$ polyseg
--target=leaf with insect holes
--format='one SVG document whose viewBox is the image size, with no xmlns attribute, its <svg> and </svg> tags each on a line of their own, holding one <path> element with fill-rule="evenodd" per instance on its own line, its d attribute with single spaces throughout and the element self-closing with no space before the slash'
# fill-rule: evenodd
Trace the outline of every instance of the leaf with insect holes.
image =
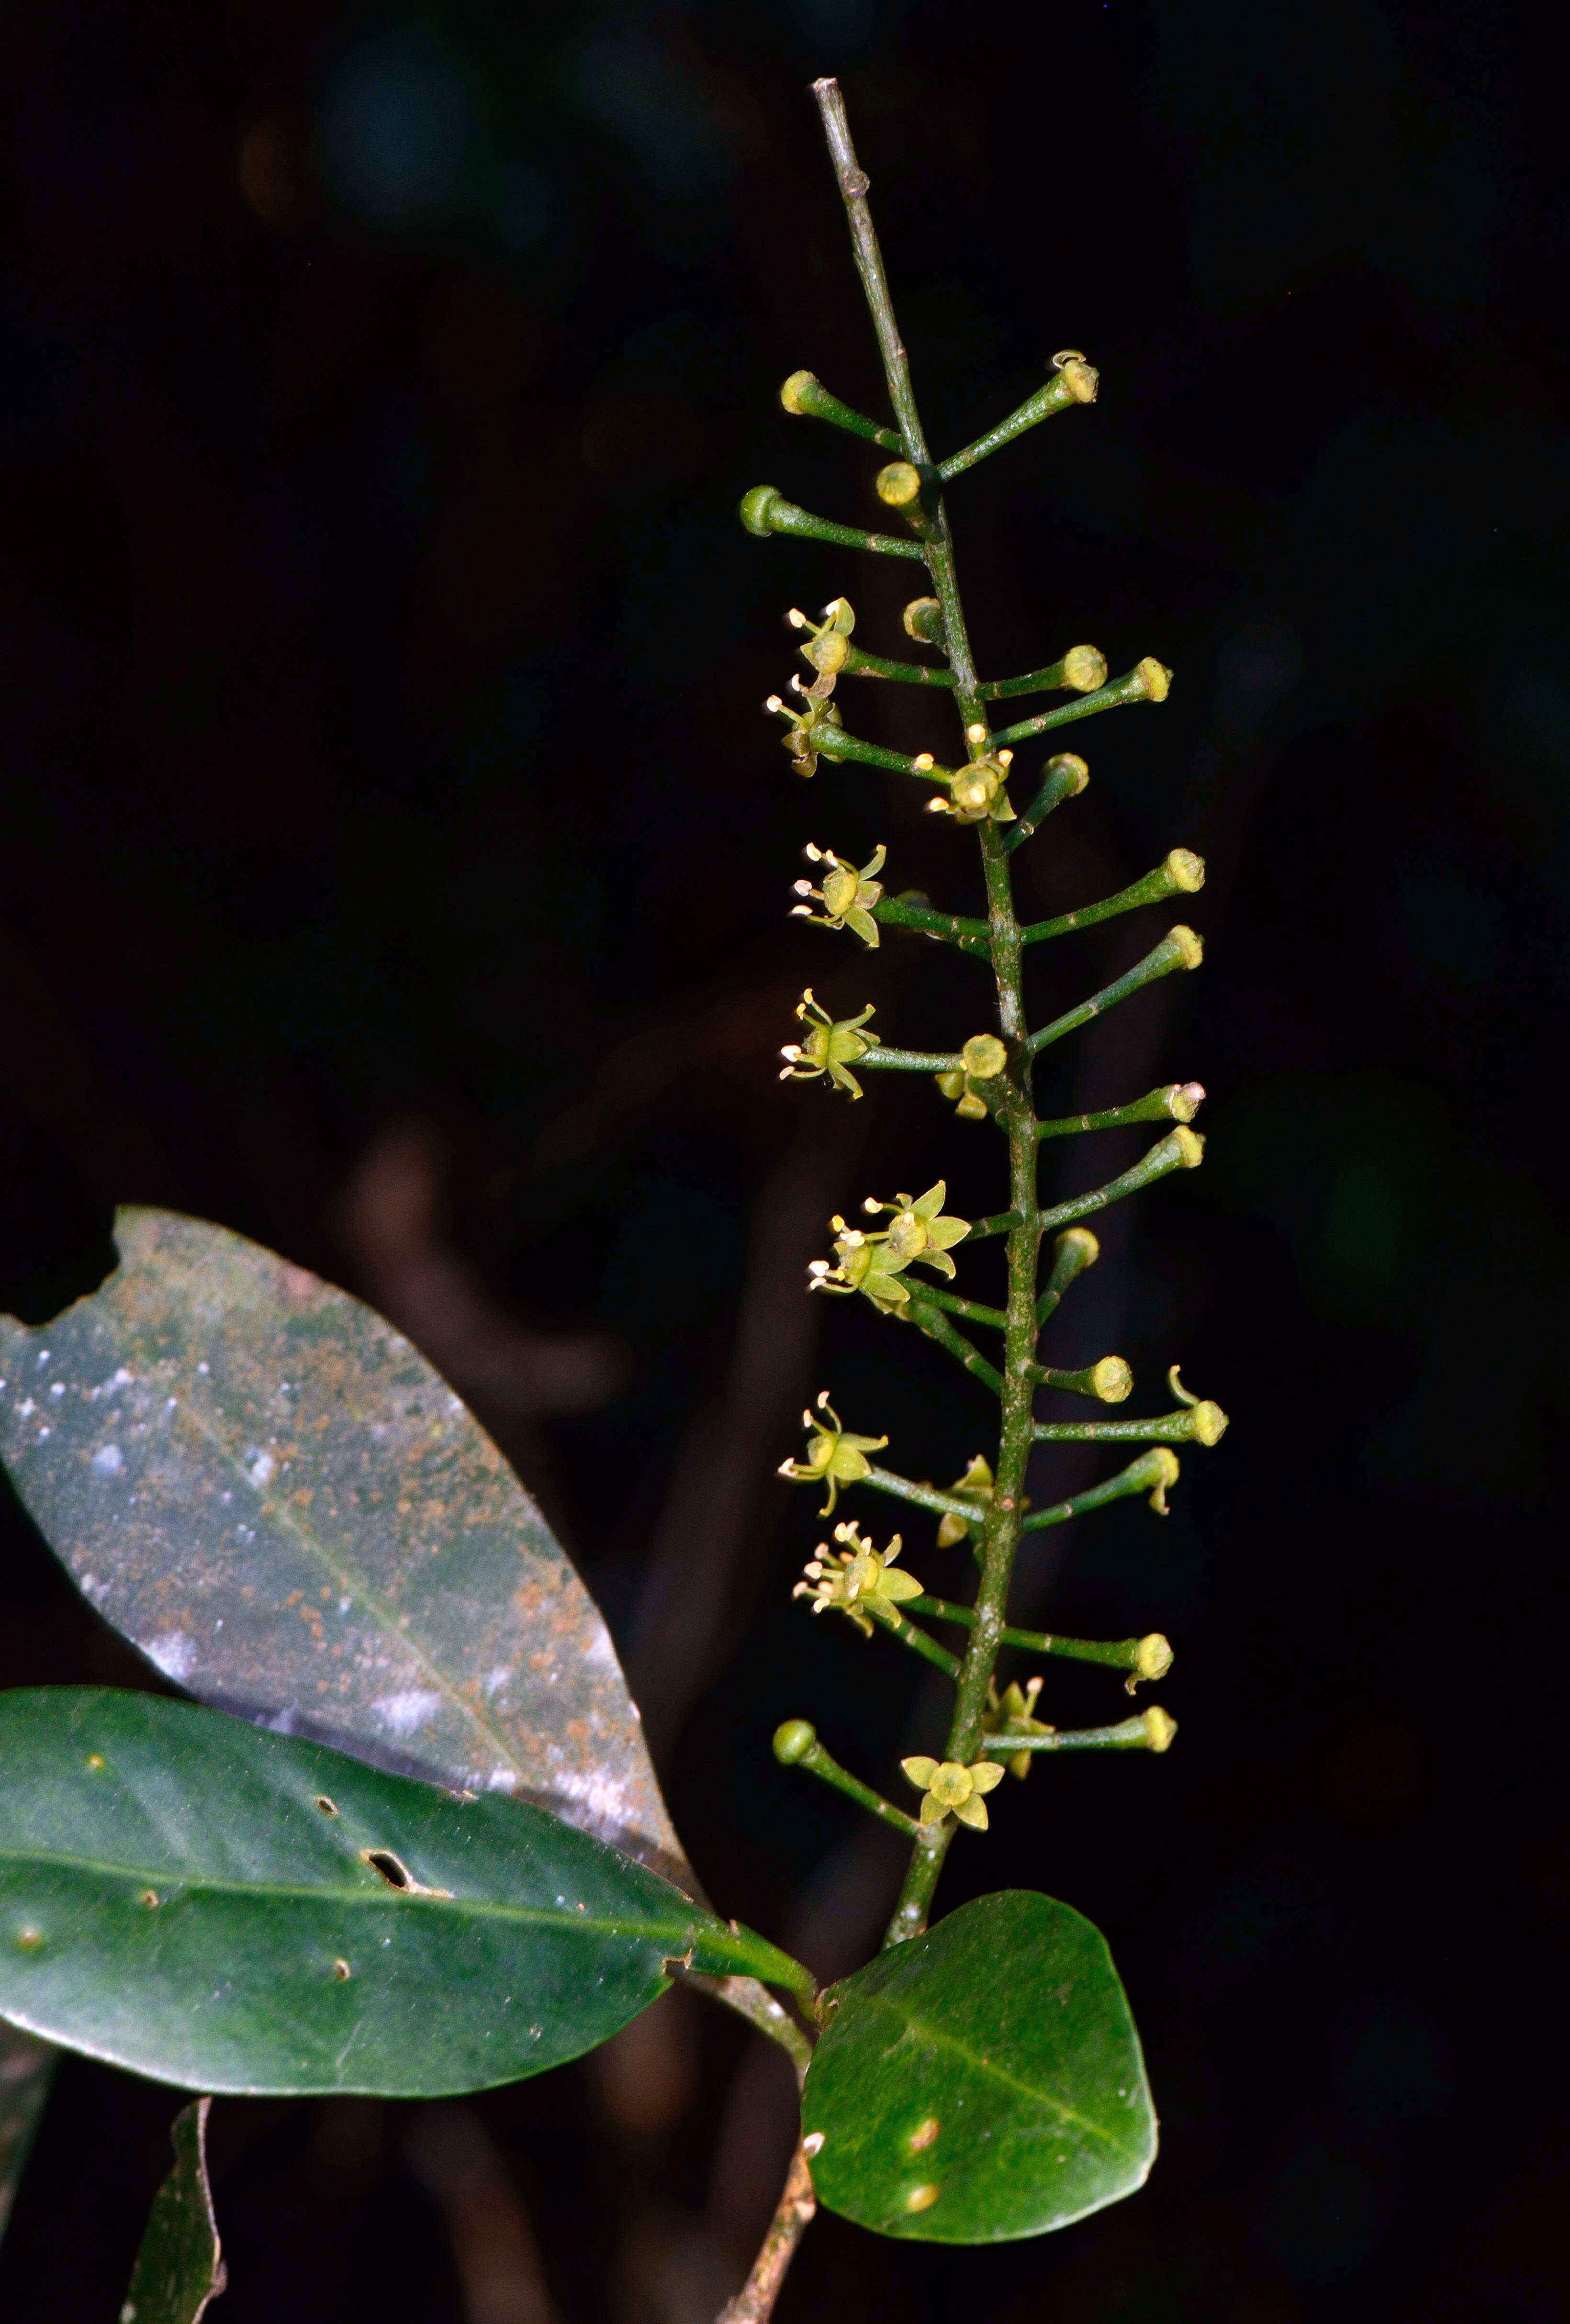
<svg viewBox="0 0 1570 2324">
<path fill-rule="evenodd" d="M 344 1747 L 389 1768 L 528 1798 L 679 1878 L 686 1869 L 605 1622 L 532 1501 L 471 1415 L 422 1356 L 364 1304 L 233 1232 L 165 1211 L 125 1209 L 115 1221 L 121 1266 L 104 1286 L 38 1330 L 0 1320 L 0 1453 L 29 1512 L 93 1606 L 168 1676 L 204 1702 Z"/>
<path fill-rule="evenodd" d="M 410 2097 L 459 2093 L 528 2076 L 597 2045 L 660 1996 L 672 1962 L 810 1989 L 808 1973 L 759 1937 L 719 1922 L 652 1872 L 536 1807 L 499 1795 L 463 1796 L 373 1768 L 341 1753 L 167 1698 L 98 1688 L 0 1693 L 0 2013 L 44 2037 L 156 2079 L 199 2089 L 258 2094 L 353 2091 Z"/>
<path fill-rule="evenodd" d="M 1003 2241 L 1060 2227 L 1136 2190 L 1145 2180 L 1156 2152 L 1156 2123 L 1137 2034 L 1104 1937 L 1071 1907 L 1033 1892 L 1000 1892 L 963 1905 L 923 1935 L 887 1950 L 823 1997 L 832 2014 L 808 2074 L 803 2098 L 804 2132 L 822 2141 L 811 2165 L 817 2194 L 828 2208 L 885 2236 L 957 2244 Z"/>
<path fill-rule="evenodd" d="M 226 2289 L 226 2279 L 208 2175 L 205 2133 L 212 2099 L 204 2096 L 181 2110 L 170 2128 L 176 2161 L 154 2199 L 120 2316 L 120 2324 L 199 2324 L 213 2300 Z"/>
<path fill-rule="evenodd" d="M 54 2047 L 0 2019 L 0 2238 L 4 2236 L 18 2186 L 48 2094 L 57 2056 Z"/>
</svg>

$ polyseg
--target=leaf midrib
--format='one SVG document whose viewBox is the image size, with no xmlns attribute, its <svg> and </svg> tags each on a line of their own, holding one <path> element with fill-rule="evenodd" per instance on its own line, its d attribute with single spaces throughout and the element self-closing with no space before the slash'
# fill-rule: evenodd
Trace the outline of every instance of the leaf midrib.
<svg viewBox="0 0 1570 2324">
<path fill-rule="evenodd" d="M 612 1937 L 647 1935 L 652 1940 L 678 1939 L 685 1942 L 728 1934 L 719 1923 L 713 1931 L 695 1922 L 606 1921 L 596 1916 L 486 1900 L 398 1891 L 384 1884 L 379 1889 L 233 1879 L 208 1874 L 180 1874 L 167 1868 L 118 1863 L 54 1850 L 27 1849 L 0 1846 L 0 1867 L 21 1866 L 66 1868 L 115 1879 L 221 1895 L 292 1902 L 325 1901 L 387 1910 L 432 1906 L 476 1917 Z"/>
<path fill-rule="evenodd" d="M 914 2034 L 937 2049 L 950 2051 L 963 2060 L 971 2069 L 1055 2113 L 1065 2125 L 1072 2125 L 1104 2141 L 1117 2152 L 1124 2152 L 1123 2143 L 1104 2126 L 1085 2116 L 1050 2092 L 1040 2090 L 981 2056 L 964 2042 L 913 2011 L 900 2007 L 880 1996 L 871 1996 L 858 2005 L 897 2019 L 904 2034 Z"/>
<path fill-rule="evenodd" d="M 519 1777 L 527 1778 L 531 1771 L 515 1750 L 458 1688 L 457 1682 L 402 1624 L 393 1607 L 353 1568 L 344 1565 L 315 1530 L 300 1525 L 286 1498 L 269 1500 L 250 1478 L 240 1458 L 233 1452 L 208 1417 L 199 1390 L 182 1401 L 182 1407 L 189 1412 L 199 1432 L 213 1444 L 230 1472 L 256 1493 L 260 1515 L 273 1521 L 299 1543 L 306 1557 L 331 1576 L 340 1590 L 357 1595 L 366 1611 L 400 1644 L 431 1679 L 442 1695 L 494 1748 L 497 1755 Z"/>
</svg>

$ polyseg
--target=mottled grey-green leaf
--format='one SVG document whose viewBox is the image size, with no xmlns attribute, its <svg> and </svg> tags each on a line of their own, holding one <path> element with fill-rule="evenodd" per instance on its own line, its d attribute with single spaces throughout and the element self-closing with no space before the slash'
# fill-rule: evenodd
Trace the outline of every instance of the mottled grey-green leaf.
<svg viewBox="0 0 1570 2324">
<path fill-rule="evenodd" d="M 203 1702 L 347 1748 L 383 1766 L 525 1797 L 681 1877 L 681 1857 L 605 1624 L 532 1501 L 458 1397 L 410 1344 L 365 1305 L 233 1232 L 165 1211 L 126 1209 L 115 1222 L 121 1266 L 102 1287 L 39 1330 L 0 1320 L 0 1454 L 32 1516 L 92 1604 L 166 1674 Z"/>
<path fill-rule="evenodd" d="M 204 2096 L 181 2110 L 170 2128 L 176 2163 L 154 2198 L 118 2324 L 199 2324 L 212 2300 L 226 2289 L 226 2276 L 208 2176 L 205 2139 L 211 2098 Z"/>
<path fill-rule="evenodd" d="M 1032 1892 L 1002 1892 L 965 1904 L 922 1936 L 888 1950 L 824 1997 L 833 2014 L 806 2078 L 803 2129 L 823 2140 L 811 2165 L 816 2191 L 827 2207 L 886 2236 L 974 2244 L 1022 2237 L 1062 2227 L 1136 2190 L 1145 2180 L 1156 2152 L 1157 2126 L 1137 2034 L 1104 1937 L 1069 1906 Z"/>
<path fill-rule="evenodd" d="M 15 2195 L 46 2100 L 58 2053 L 53 2046 L 0 2018 L 0 2237 L 4 2236 Z"/>
<path fill-rule="evenodd" d="M 586 2052 L 620 2028 L 665 1989 L 669 1961 L 808 1988 L 808 1973 L 758 1936 L 719 1922 L 654 1873 L 531 1804 L 496 1794 L 463 1796 L 374 1768 L 344 1754 L 165 1697 L 102 1689 L 48 1689 L 0 1693 L 0 2014 L 43 2037 L 187 2089 L 259 2094 L 347 2090 L 410 2097 L 453 2094 L 516 2080 Z"/>
</svg>

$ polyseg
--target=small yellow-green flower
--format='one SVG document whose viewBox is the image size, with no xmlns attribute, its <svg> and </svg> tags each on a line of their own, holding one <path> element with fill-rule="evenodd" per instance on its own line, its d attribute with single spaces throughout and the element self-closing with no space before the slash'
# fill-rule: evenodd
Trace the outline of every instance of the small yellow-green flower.
<svg viewBox="0 0 1570 2324">
<path fill-rule="evenodd" d="M 823 904 L 823 913 L 814 914 L 808 900 L 792 908 L 792 914 L 832 928 L 849 927 L 869 948 L 879 948 L 880 932 L 872 910 L 883 895 L 883 886 L 875 877 L 886 860 L 886 851 L 880 843 L 867 864 L 859 870 L 844 863 L 832 853 L 809 844 L 804 851 L 809 861 L 827 865 L 820 890 L 804 879 L 794 883 L 797 895 Z"/>
<path fill-rule="evenodd" d="M 860 1031 L 874 1011 L 871 1003 L 858 1016 L 847 1020 L 831 1020 L 817 1004 L 808 987 L 795 1012 L 807 1028 L 802 1042 L 784 1045 L 780 1053 L 788 1063 L 779 1078 L 804 1080 L 824 1074 L 855 1099 L 863 1095 L 861 1085 L 847 1068 L 880 1043 L 879 1035 Z"/>
<path fill-rule="evenodd" d="M 1039 1675 L 1030 1680 L 1022 1690 L 1017 1681 L 1011 1683 L 1000 1698 L 994 1684 L 989 1683 L 987 1710 L 982 1720 L 983 1732 L 1005 1743 L 1011 1737 L 1051 1734 L 1057 1729 L 1032 1716 L 1043 1682 Z M 1008 1761 L 1009 1772 L 1020 1781 L 1029 1774 L 1034 1753 L 1019 1750 Z"/>
<path fill-rule="evenodd" d="M 948 798 L 935 798 L 928 804 L 928 813 L 950 814 L 961 825 L 972 825 L 988 817 L 1002 823 L 1015 820 L 1015 815 L 1003 787 L 1012 753 L 1006 750 L 972 760 L 948 777 Z"/>
<path fill-rule="evenodd" d="M 836 1526 L 835 1540 L 843 1545 L 837 1552 L 823 1543 L 803 1570 L 807 1578 L 794 1586 L 793 1596 L 811 1598 L 814 1615 L 830 1608 L 842 1611 L 870 1638 L 873 1629 L 873 1612 L 922 1594 L 922 1584 L 908 1572 L 892 1570 L 902 1548 L 901 1536 L 896 1533 L 882 1554 L 862 1538 L 854 1520 Z"/>
<path fill-rule="evenodd" d="M 790 757 L 793 771 L 808 779 L 815 774 L 820 751 L 834 760 L 833 732 L 842 724 L 837 706 L 829 700 L 836 681 L 833 673 L 822 673 L 810 687 L 803 687 L 797 677 L 790 680 L 791 692 L 797 698 L 797 705 L 788 704 L 778 695 L 771 695 L 764 706 L 766 711 L 787 719 L 789 730 L 780 739 Z"/>
<path fill-rule="evenodd" d="M 913 1756 L 900 1763 L 909 1781 L 925 1794 L 919 1816 L 922 1825 L 937 1825 L 950 1812 L 973 1829 L 986 1830 L 989 1819 L 982 1794 L 992 1792 L 1004 1776 L 1003 1766 L 984 1759 L 967 1767 L 956 1762 L 939 1763 L 926 1756 Z"/>
<path fill-rule="evenodd" d="M 803 1412 L 802 1424 L 810 1433 L 804 1461 L 781 1462 L 778 1473 L 794 1481 L 827 1481 L 828 1497 L 819 1515 L 832 1515 L 840 1484 L 859 1481 L 867 1476 L 871 1468 L 865 1453 L 886 1446 L 887 1435 L 873 1439 L 845 1432 L 827 1399 L 827 1389 L 817 1397 L 817 1413 L 825 1416 L 818 1419 L 812 1411 Z"/>
<path fill-rule="evenodd" d="M 983 1455 L 973 1457 L 964 1475 L 947 1489 L 952 1494 L 974 1504 L 977 1522 L 983 1522 L 993 1499 L 994 1479 L 990 1465 Z M 937 1534 L 937 1547 L 948 1547 L 968 1537 L 971 1529 L 965 1519 L 952 1512 L 943 1515 Z"/>
<path fill-rule="evenodd" d="M 891 1226 L 875 1231 L 851 1228 L 837 1213 L 830 1222 L 836 1231 L 835 1265 L 820 1260 L 809 1263 L 810 1289 L 845 1294 L 859 1290 L 886 1313 L 908 1303 L 910 1292 L 898 1278 L 909 1266 L 920 1262 L 952 1278 L 956 1269 L 947 1250 L 970 1231 L 968 1221 L 939 1215 L 947 1187 L 941 1180 L 919 1199 L 898 1194 L 892 1204 L 868 1197 L 863 1209 L 870 1213 L 891 1213 Z"/>
<path fill-rule="evenodd" d="M 970 1230 L 970 1222 L 956 1216 L 940 1215 L 947 1189 L 941 1179 L 919 1198 L 898 1192 L 891 1204 L 868 1197 L 862 1206 L 868 1214 L 891 1213 L 891 1224 L 882 1231 L 889 1256 L 903 1266 L 920 1262 L 949 1279 L 956 1273 L 954 1263 L 947 1256 L 948 1249 L 963 1240 Z"/>
<path fill-rule="evenodd" d="M 849 640 L 856 621 L 854 610 L 847 600 L 839 596 L 823 609 L 823 620 L 816 624 L 798 608 L 791 608 L 786 618 L 791 628 L 810 632 L 809 641 L 798 649 L 819 678 L 825 675 L 832 680 L 845 665 L 850 652 Z"/>
</svg>

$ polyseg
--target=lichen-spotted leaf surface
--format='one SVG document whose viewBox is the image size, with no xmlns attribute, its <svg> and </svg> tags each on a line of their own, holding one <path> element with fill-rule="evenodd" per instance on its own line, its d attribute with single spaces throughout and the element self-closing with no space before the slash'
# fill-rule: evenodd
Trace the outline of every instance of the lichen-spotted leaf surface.
<svg viewBox="0 0 1570 2324">
<path fill-rule="evenodd" d="M 92 1604 L 166 1674 L 200 1700 L 470 1788 L 522 1795 L 681 1877 L 681 1857 L 606 1627 L 532 1500 L 460 1400 L 413 1348 L 364 1304 L 233 1232 L 165 1211 L 125 1209 L 115 1222 L 121 1265 L 102 1287 L 39 1330 L 0 1319 L 0 1454 L 32 1517 Z"/>
<path fill-rule="evenodd" d="M 427 2097 L 502 2084 L 584 2052 L 620 2028 L 664 1990 L 668 1960 L 806 1987 L 808 1974 L 761 1938 L 719 1923 L 657 1875 L 540 1809 L 500 1795 L 462 1796 L 378 1769 L 327 1748 L 162 1697 L 103 1689 L 48 1689 L 0 1693 L 0 2013 L 36 2034 L 157 2079 L 203 2090 L 257 2093 L 351 2091 Z"/>
<path fill-rule="evenodd" d="M 5 2234 L 20 2181 L 48 2093 L 57 2054 L 52 2045 L 0 2020 L 0 2237 Z"/>
<path fill-rule="evenodd" d="M 1156 2152 L 1156 2123 L 1137 2035 L 1120 1981 L 1100 1932 L 1068 1906 L 1033 1892 L 1002 1892 L 963 1905 L 923 1935 L 889 1949 L 825 1997 L 833 2013 L 806 2079 L 803 2130 L 823 2141 L 811 2164 L 816 2190 L 826 2206 L 877 2232 L 918 2240 L 977 2244 L 1027 2236 L 1061 2227 L 1134 2190 L 1146 2178 Z"/>
<path fill-rule="evenodd" d="M 176 2161 L 154 2199 L 120 2316 L 120 2324 L 199 2324 L 213 2300 L 225 2290 L 226 2279 L 208 2175 L 205 2139 L 211 2098 L 203 2096 L 180 2112 L 170 2129 Z"/>
</svg>

